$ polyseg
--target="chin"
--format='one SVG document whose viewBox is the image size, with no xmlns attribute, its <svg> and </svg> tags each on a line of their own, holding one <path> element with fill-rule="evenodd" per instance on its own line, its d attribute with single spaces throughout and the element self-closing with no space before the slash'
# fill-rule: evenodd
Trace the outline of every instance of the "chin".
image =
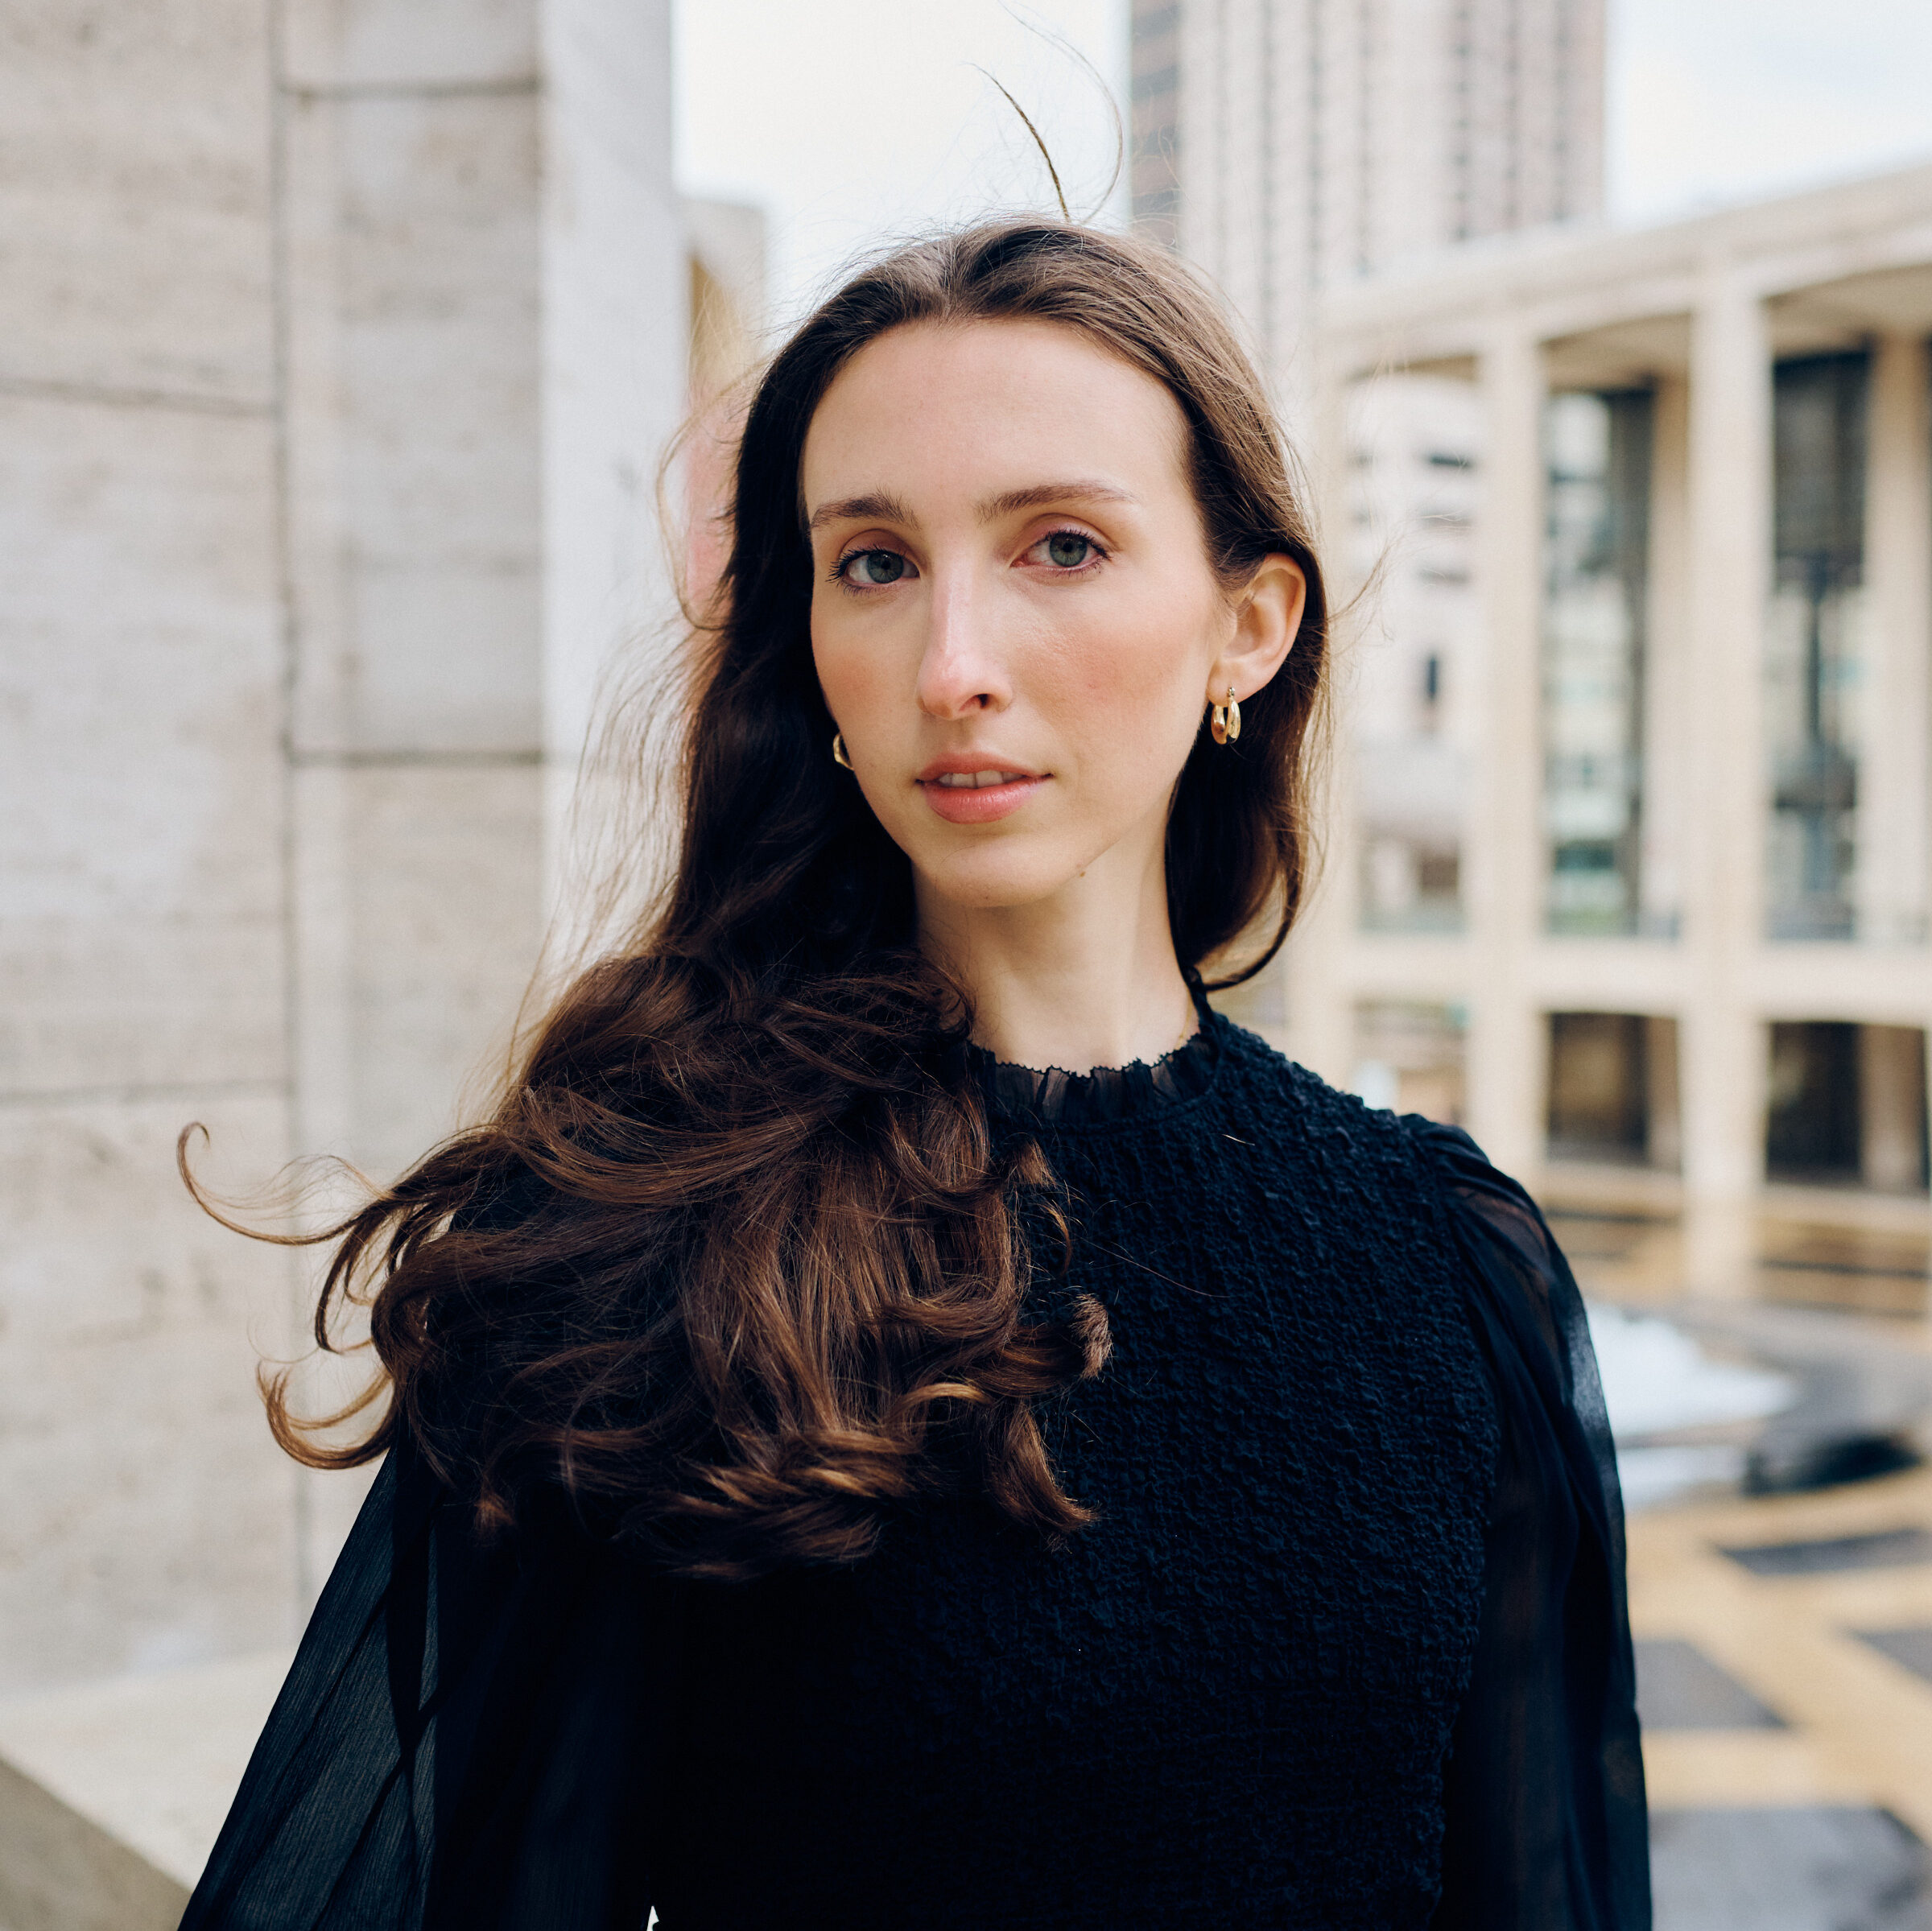
<svg viewBox="0 0 1932 1931">
<path fill-rule="evenodd" d="M 1082 858 L 1062 853 L 1027 852 L 1018 848 L 948 854 L 940 858 L 914 854 L 912 861 L 922 889 L 941 900 L 965 910 L 987 911 L 1034 904 L 1054 896 L 1079 877 L 1086 866 Z"/>
</svg>

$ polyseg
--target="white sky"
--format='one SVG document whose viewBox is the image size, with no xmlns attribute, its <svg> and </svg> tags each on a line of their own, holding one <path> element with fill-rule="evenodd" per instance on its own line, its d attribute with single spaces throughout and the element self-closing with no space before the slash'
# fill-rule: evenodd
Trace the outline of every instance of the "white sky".
<svg viewBox="0 0 1932 1931">
<path fill-rule="evenodd" d="M 687 192 L 756 202 L 767 211 L 777 322 L 855 252 L 897 230 L 1007 207 L 1057 208 L 1044 167 L 1023 128 L 974 63 L 997 75 L 1034 120 L 1060 168 L 1072 212 L 1092 213 L 1113 169 L 1116 136 L 1107 93 L 1022 22 L 1059 33 L 1096 65 L 1118 99 L 1125 96 L 1127 0 L 1044 0 L 1024 6 L 986 0 L 674 0 L 679 184 Z"/>
<path fill-rule="evenodd" d="M 1932 159 L 1932 0 L 1611 0 L 1610 184 L 1612 213 L 1637 221 Z"/>
<path fill-rule="evenodd" d="M 781 324 L 837 266 L 873 241 L 930 221 L 1016 206 L 1053 207 L 1050 184 L 1025 133 L 973 63 L 996 72 L 1038 122 L 1062 169 L 1075 213 L 1092 212 L 1113 163 L 1114 130 L 1100 91 L 1022 22 L 1055 31 L 1088 57 L 1124 98 L 1126 0 L 675 0 L 679 175 L 686 191 L 759 203 L 770 217 L 773 280 Z M 1613 216 L 1638 221 L 1932 157 L 1932 0 L 1611 0 L 1610 196 Z"/>
</svg>

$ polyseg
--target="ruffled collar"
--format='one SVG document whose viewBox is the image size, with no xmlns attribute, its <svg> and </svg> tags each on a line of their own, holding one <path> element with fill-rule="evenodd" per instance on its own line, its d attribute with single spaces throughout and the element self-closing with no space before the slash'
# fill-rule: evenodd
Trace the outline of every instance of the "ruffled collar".
<svg viewBox="0 0 1932 1931">
<path fill-rule="evenodd" d="M 989 1050 L 972 1044 L 965 1048 L 969 1071 L 981 1088 L 990 1115 L 1018 1124 L 1084 1126 L 1141 1116 L 1199 1096 L 1211 1089 L 1223 1052 L 1222 1032 L 1226 1024 L 1197 990 L 1195 1001 L 1200 1026 L 1187 1041 L 1159 1059 L 1074 1074 L 1059 1068 L 1036 1069 L 997 1060 Z"/>
</svg>

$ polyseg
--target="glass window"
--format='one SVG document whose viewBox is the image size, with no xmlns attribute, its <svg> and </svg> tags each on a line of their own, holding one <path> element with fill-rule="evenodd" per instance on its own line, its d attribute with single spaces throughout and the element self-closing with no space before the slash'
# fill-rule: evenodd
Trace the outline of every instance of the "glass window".
<svg viewBox="0 0 1932 1931">
<path fill-rule="evenodd" d="M 1550 856 L 1546 917 L 1552 932 L 1615 935 L 1639 930 L 1645 649 L 1653 398 L 1647 391 L 1609 393 L 1567 392 L 1551 397 L 1546 414 L 1548 522 L 1543 649 L 1545 774 L 1544 818 Z"/>
<path fill-rule="evenodd" d="M 1372 932 L 1453 933 L 1463 926 L 1463 841 L 1475 712 L 1470 670 L 1480 627 L 1474 584 L 1473 528 L 1479 510 L 1480 412 L 1470 385 L 1444 378 L 1394 376 L 1360 384 L 1352 398 L 1353 568 L 1358 580 L 1374 584 L 1377 622 L 1356 666 L 1354 757 L 1360 856 L 1360 923 Z"/>
<path fill-rule="evenodd" d="M 1864 658 L 1864 485 L 1868 357 L 1860 353 L 1810 357 L 1780 364 L 1774 374 L 1774 574 L 1766 636 L 1765 720 L 1772 812 L 1769 829 L 1767 923 L 1773 939 L 1843 939 L 1853 937 L 1859 767 L 1857 691 Z"/>
<path fill-rule="evenodd" d="M 1678 1165 L 1678 1141 L 1676 1025 L 1673 1018 L 1617 1013 L 1571 1012 L 1550 1014 L 1547 1112 L 1548 1152 L 1551 1159 L 1645 1166 L 1667 1170 Z"/>
<path fill-rule="evenodd" d="M 1775 1180 L 1861 1185 L 1880 1193 L 1913 1193 L 1926 1188 L 1927 1161 L 1925 1034 L 1920 1029 L 1832 1021 L 1775 1023 L 1770 1029 L 1769 1088 L 1766 1137 L 1766 1170 Z"/>
</svg>

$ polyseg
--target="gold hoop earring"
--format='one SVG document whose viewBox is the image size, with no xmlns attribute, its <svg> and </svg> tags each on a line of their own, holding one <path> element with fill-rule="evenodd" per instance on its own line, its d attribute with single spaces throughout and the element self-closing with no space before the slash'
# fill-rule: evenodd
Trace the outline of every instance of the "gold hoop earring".
<svg viewBox="0 0 1932 1931">
<path fill-rule="evenodd" d="M 836 764 L 848 770 L 853 770 L 844 745 L 841 734 L 835 732 L 832 747 L 832 755 Z"/>
<path fill-rule="evenodd" d="M 1211 731 L 1215 741 L 1224 745 L 1239 738 L 1241 727 L 1241 708 L 1231 686 L 1228 690 L 1225 704 L 1216 703 L 1212 705 Z"/>
</svg>

